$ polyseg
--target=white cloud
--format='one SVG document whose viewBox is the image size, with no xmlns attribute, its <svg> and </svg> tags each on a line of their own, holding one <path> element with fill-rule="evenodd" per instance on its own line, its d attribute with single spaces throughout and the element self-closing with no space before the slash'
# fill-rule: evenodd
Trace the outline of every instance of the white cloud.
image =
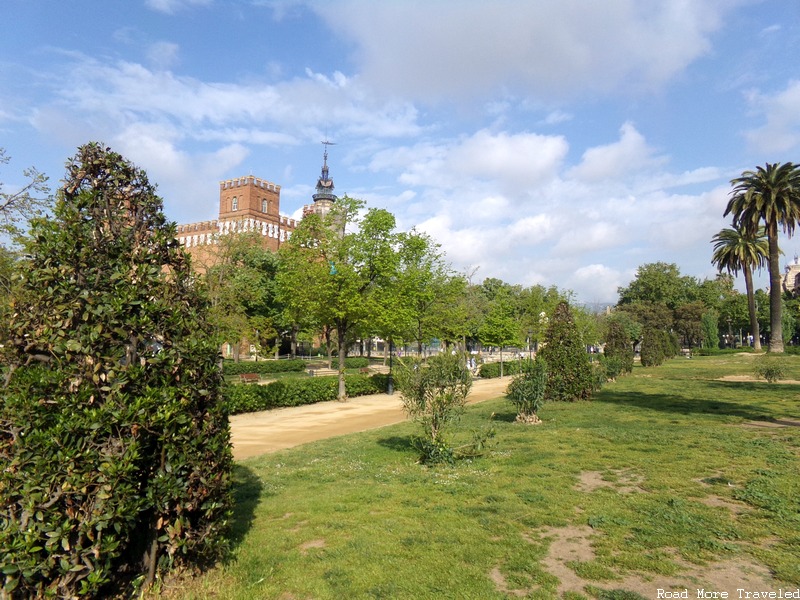
<svg viewBox="0 0 800 600">
<path fill-rule="evenodd" d="M 649 87 L 661 85 L 710 50 L 709 35 L 718 29 L 727 3 L 701 3 L 682 0 L 639 2 L 613 0 L 597 3 L 569 0 L 547 3 L 524 3 L 513 0 L 463 0 L 457 3 L 416 1 L 375 3 L 370 0 L 350 0 L 342 2 L 314 3 L 314 8 L 326 19 L 331 29 L 356 46 L 355 56 L 367 81 L 377 89 L 417 98 L 439 98 L 453 95 L 484 96 L 486 90 L 502 86 L 519 93 L 551 98 L 585 89 L 611 93 L 621 86 Z"/>
<path fill-rule="evenodd" d="M 590 148 L 584 152 L 581 163 L 570 171 L 570 176 L 582 181 L 598 181 L 617 178 L 647 168 L 665 163 L 667 158 L 655 156 L 655 151 L 647 143 L 644 137 L 636 129 L 632 123 L 627 122 L 620 128 L 620 140 L 611 144 Z"/>
<path fill-rule="evenodd" d="M 156 11 L 168 14 L 173 14 L 185 8 L 197 6 L 209 6 L 212 2 L 212 0 L 145 0 L 145 5 L 150 8 Z"/>
<path fill-rule="evenodd" d="M 151 64 L 158 70 L 164 70 L 172 68 L 179 64 L 179 59 L 180 45 L 165 41 L 161 41 L 151 44 L 147 51 L 147 57 Z"/>
<path fill-rule="evenodd" d="M 797 149 L 800 144 L 800 81 L 794 80 L 789 82 L 784 90 L 772 95 L 752 91 L 749 95 L 748 100 L 755 110 L 764 115 L 766 122 L 760 127 L 745 132 L 746 139 L 759 151 L 769 153 L 782 153 Z"/>
</svg>

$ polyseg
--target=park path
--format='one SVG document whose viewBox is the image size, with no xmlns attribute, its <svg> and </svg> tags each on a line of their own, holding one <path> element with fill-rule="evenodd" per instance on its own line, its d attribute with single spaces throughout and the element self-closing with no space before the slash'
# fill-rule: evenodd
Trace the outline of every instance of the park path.
<svg viewBox="0 0 800 600">
<path fill-rule="evenodd" d="M 267 411 L 235 415 L 230 418 L 234 459 L 239 460 L 331 437 L 383 427 L 405 421 L 407 417 L 403 410 L 399 392 L 393 395 L 381 394 L 353 398 L 345 402 L 331 401 L 295 407 L 280 408 Z M 469 404 L 504 396 L 510 377 L 474 381 L 468 399 Z"/>
</svg>

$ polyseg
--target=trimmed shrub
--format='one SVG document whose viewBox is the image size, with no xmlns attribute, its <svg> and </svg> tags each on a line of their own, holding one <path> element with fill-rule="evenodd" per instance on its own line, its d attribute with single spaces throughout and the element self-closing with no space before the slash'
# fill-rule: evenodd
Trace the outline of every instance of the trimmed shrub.
<svg viewBox="0 0 800 600">
<path fill-rule="evenodd" d="M 500 361 L 497 362 L 485 363 L 479 366 L 478 375 L 482 378 L 487 379 L 500 377 Z M 515 375 L 520 373 L 523 369 L 522 365 L 529 361 L 512 360 L 503 362 L 503 375 Z"/>
<path fill-rule="evenodd" d="M 593 379 L 590 359 L 574 321 L 569 305 L 563 301 L 556 307 L 545 336 L 545 343 L 539 354 L 545 360 L 548 366 L 548 383 L 545 396 L 547 401 L 573 401 L 590 399 L 593 389 Z"/>
<path fill-rule="evenodd" d="M 366 357 L 345 357 L 345 369 L 353 369 L 364 368 L 369 367 L 370 363 L 369 359 Z M 338 369 L 339 362 L 338 358 L 334 358 L 331 363 L 331 368 Z"/>
<path fill-rule="evenodd" d="M 130 589 L 136 579 L 146 587 L 158 573 L 176 564 L 190 565 L 216 558 L 225 548 L 224 532 L 230 512 L 230 477 L 232 466 L 229 423 L 221 401 L 218 355 L 206 317 L 208 305 L 197 286 L 185 252 L 175 241 L 175 229 L 161 213 L 162 203 L 144 173 L 104 146 L 88 143 L 71 162 L 52 217 L 33 221 L 19 288 L 3 348 L 11 375 L 0 400 L 0 549 L 0 596 L 11 598 L 101 598 Z"/>
<path fill-rule="evenodd" d="M 247 373 L 268 374 L 290 372 L 301 372 L 306 369 L 307 363 L 301 359 L 292 359 L 290 360 L 278 360 L 235 362 L 225 361 L 223 364 L 223 374 L 226 376 L 233 376 Z"/>
<path fill-rule="evenodd" d="M 607 375 L 608 379 L 614 379 L 618 376 L 625 373 L 629 373 L 633 370 L 634 358 L 634 353 L 627 332 L 621 323 L 615 320 L 611 320 L 608 325 L 608 330 L 606 338 L 606 343 L 603 356 L 605 360 Z"/>
<path fill-rule="evenodd" d="M 768 383 L 773 383 L 786 378 L 786 373 L 784 365 L 780 358 L 766 355 L 757 360 L 754 371 L 756 377 L 765 379 Z"/>
<path fill-rule="evenodd" d="M 280 407 L 296 406 L 326 401 L 336 400 L 338 392 L 338 376 L 278 380 L 266 385 L 226 385 L 224 392 L 227 409 L 232 414 L 255 412 Z M 388 381 L 388 375 L 378 374 L 371 376 L 345 375 L 345 383 L 348 397 L 385 393 Z"/>
</svg>

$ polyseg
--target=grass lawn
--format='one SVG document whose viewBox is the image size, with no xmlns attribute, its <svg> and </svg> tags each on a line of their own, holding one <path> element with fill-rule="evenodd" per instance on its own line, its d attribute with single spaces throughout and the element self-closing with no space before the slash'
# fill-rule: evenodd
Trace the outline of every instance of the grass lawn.
<svg viewBox="0 0 800 600">
<path fill-rule="evenodd" d="M 501 398 L 471 407 L 460 424 L 465 429 L 482 427 L 494 412 L 495 445 L 486 457 L 449 467 L 426 468 L 419 465 L 407 439 L 416 429 L 413 423 L 337 438 L 243 461 L 236 466 L 236 510 L 230 559 L 201 576 L 161 590 L 169 598 L 261 599 L 444 598 L 657 598 L 656 588 L 688 589 L 694 599 L 697 586 L 712 590 L 758 590 L 792 589 L 800 586 L 800 409 L 800 382 L 769 383 L 740 380 L 753 374 L 753 355 L 675 359 L 658 368 L 636 368 L 632 374 L 606 386 L 591 402 L 545 405 L 540 426 L 517 425 L 513 407 Z M 784 357 L 788 378 L 800 381 L 800 357 Z"/>
</svg>

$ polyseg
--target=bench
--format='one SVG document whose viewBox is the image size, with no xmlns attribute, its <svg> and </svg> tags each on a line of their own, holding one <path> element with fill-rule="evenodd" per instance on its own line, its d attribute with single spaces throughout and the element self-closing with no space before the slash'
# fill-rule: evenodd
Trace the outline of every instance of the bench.
<svg viewBox="0 0 800 600">
<path fill-rule="evenodd" d="M 254 373 L 245 373 L 239 375 L 240 383 L 259 383 L 261 378 L 260 374 Z"/>
</svg>

